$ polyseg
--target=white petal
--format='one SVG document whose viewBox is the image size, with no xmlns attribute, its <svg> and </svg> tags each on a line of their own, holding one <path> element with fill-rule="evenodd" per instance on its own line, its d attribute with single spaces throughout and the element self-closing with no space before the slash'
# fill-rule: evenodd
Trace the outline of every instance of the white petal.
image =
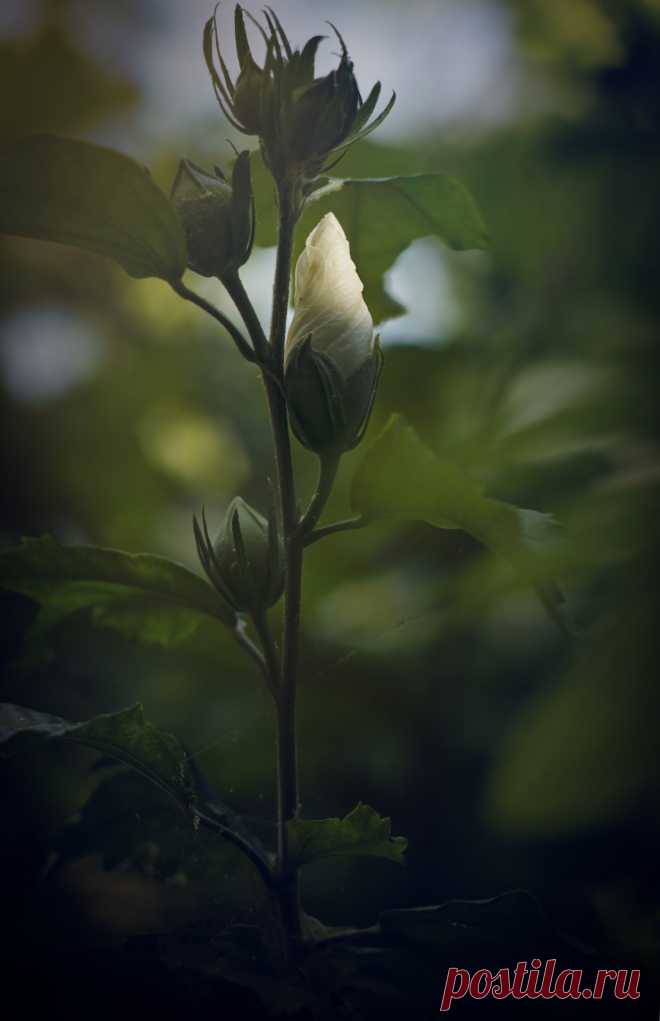
<svg viewBox="0 0 660 1021">
<path fill-rule="evenodd" d="M 294 346 L 312 335 L 312 348 L 330 356 L 344 378 L 350 377 L 373 352 L 373 321 L 362 296 L 363 286 L 350 255 L 349 243 L 339 222 L 333 213 L 327 213 L 308 236 L 305 247 L 298 260 L 295 273 L 295 313 L 286 339 L 285 356 L 288 360 Z"/>
</svg>

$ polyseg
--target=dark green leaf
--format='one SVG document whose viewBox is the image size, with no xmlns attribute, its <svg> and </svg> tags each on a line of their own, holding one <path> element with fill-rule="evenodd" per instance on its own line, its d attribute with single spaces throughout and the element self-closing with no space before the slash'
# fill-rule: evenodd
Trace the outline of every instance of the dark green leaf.
<svg viewBox="0 0 660 1021">
<path fill-rule="evenodd" d="M 403 855 L 407 846 L 407 840 L 403 837 L 391 837 L 391 819 L 382 817 L 369 806 L 360 803 L 342 819 L 309 820 L 295 819 L 289 822 L 290 856 L 296 865 L 303 865 L 322 858 L 342 856 L 365 856 L 386 858 L 403 864 Z"/>
<path fill-rule="evenodd" d="M 174 646 L 190 636 L 209 618 L 219 620 L 231 628 L 235 623 L 235 615 L 214 589 L 204 580 L 183 566 L 158 556 L 130 553 L 90 546 L 63 547 L 50 537 L 23 540 L 21 545 L 0 554 L 0 587 L 29 597 L 44 607 L 35 625 L 43 631 L 76 611 L 87 609 L 91 612 L 95 623 L 116 629 L 146 642 Z"/>
<path fill-rule="evenodd" d="M 384 292 L 382 277 L 414 239 L 434 234 L 453 249 L 462 250 L 486 247 L 487 233 L 480 214 L 473 199 L 459 182 L 445 174 L 427 174 L 417 176 L 376 179 L 333 179 L 325 186 L 315 191 L 309 199 L 297 233 L 296 257 L 300 254 L 309 233 L 325 213 L 334 211 L 350 242 L 351 254 L 364 285 L 364 297 L 375 323 L 402 314 L 405 309 Z"/>
<path fill-rule="evenodd" d="M 0 159 L 0 232 L 68 244 L 115 258 L 132 277 L 156 276 L 168 280 L 179 279 L 186 267 L 185 238 L 172 204 L 155 184 L 146 168 L 121 153 L 86 142 L 42 134 L 29 136 L 2 152 Z"/>
<path fill-rule="evenodd" d="M 185 750 L 173 735 L 160 731 L 144 719 L 142 706 L 138 704 L 117 713 L 100 715 L 87 722 L 72 723 L 55 716 L 3 702 L 0 706 L 0 755 L 4 756 L 20 750 L 24 746 L 39 740 L 65 739 L 87 746 L 130 766 L 186 806 L 193 797 L 194 785 Z"/>
<path fill-rule="evenodd" d="M 525 510 L 485 496 L 480 485 L 466 475 L 456 465 L 429 449 L 401 415 L 392 415 L 384 430 L 368 450 L 356 470 L 352 483 L 351 502 L 354 509 L 369 519 L 392 517 L 425 521 L 438 528 L 464 530 L 489 549 L 509 560 L 529 583 L 534 585 L 547 611 L 559 623 L 557 604 L 561 599 L 547 573 L 541 554 L 556 525 L 552 516 L 531 510 Z"/>
</svg>

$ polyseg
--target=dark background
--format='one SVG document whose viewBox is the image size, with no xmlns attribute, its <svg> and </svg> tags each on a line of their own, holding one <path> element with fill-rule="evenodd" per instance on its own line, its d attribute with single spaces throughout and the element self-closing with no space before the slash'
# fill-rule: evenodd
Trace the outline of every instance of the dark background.
<svg viewBox="0 0 660 1021">
<path fill-rule="evenodd" d="M 276 9 L 297 43 L 331 17 L 346 39 L 364 90 L 378 77 L 401 97 L 386 127 L 349 154 L 337 172 L 358 177 L 445 170 L 467 182 L 489 225 L 493 245 L 487 253 L 451 254 L 432 239 L 418 240 L 396 265 L 388 284 L 409 313 L 384 327 L 385 368 L 370 431 L 372 438 L 392 411 L 404 411 L 428 443 L 460 463 L 497 497 L 555 515 L 562 525 L 561 581 L 579 638 L 568 642 L 503 567 L 466 537 L 415 524 L 341 535 L 315 547 L 307 555 L 300 716 L 303 814 L 342 815 L 361 799 L 392 818 L 393 830 L 410 838 L 406 867 L 361 859 L 310 869 L 304 880 L 306 910 L 332 924 L 371 924 L 382 909 L 528 890 L 579 960 L 642 968 L 642 1005 L 655 1017 L 659 935 L 656 638 L 657 372 L 660 5 L 654 0 L 495 0 L 334 3 L 282 1 Z M 197 309 L 182 305 L 160 280 L 132 281 L 106 261 L 65 247 L 5 238 L 0 242 L 1 540 L 7 546 L 28 534 L 165 554 L 195 567 L 190 515 L 204 503 L 215 522 L 234 493 L 263 504 L 271 451 L 262 390 L 252 371 Z M 0 121 L 5 138 L 40 129 L 105 142 L 146 161 L 166 190 L 182 154 L 204 164 L 229 158 L 228 129 L 215 105 L 200 53 L 205 4 L 125 2 L 9 4 L 0 24 Z M 143 701 L 149 719 L 183 737 L 221 798 L 261 822 L 266 837 L 273 812 L 273 730 L 269 700 L 251 666 L 224 634 L 208 633 L 171 649 L 137 644 L 118 627 L 100 627 L 85 613 L 58 626 L 44 648 L 26 650 L 22 638 L 34 614 L 28 601 L 5 598 L 3 698 L 76 720 Z M 18 970 L 7 974 L 59 1007 L 82 1005 L 116 967 L 115 996 L 152 973 L 127 963 L 121 940 L 146 928 L 168 930 L 188 908 L 119 884 L 104 886 L 99 862 L 50 882 L 38 880 L 63 824 L 79 811 L 98 779 L 78 752 L 49 752 L 9 764 L 1 871 Z M 256 250 L 244 277 L 262 315 L 267 316 L 272 250 Z M 183 1011 L 194 1001 L 157 968 L 153 980 Z M 330 513 L 344 514 L 353 454 L 346 458 Z M 297 447 L 302 491 L 313 484 L 313 462 Z M 220 304 L 219 286 L 190 274 L 189 284 Z M 139 859 L 132 831 L 111 862 Z M 239 917 L 239 898 L 229 881 L 223 910 Z M 517 936 L 517 948 L 530 959 L 541 945 Z M 487 1016 L 488 1004 L 463 1004 L 463 1016 Z M 118 826 L 96 842 L 121 842 Z M 625 1003 L 599 1007 L 627 1017 Z M 154 1006 L 143 988 L 134 1004 Z M 437 965 L 437 1000 L 445 975 Z M 74 975 L 77 994 L 62 991 Z"/>
</svg>

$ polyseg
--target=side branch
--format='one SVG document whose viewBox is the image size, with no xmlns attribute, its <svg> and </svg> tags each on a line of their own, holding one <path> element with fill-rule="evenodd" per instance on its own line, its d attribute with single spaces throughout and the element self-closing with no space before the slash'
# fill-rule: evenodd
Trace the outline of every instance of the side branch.
<svg viewBox="0 0 660 1021">
<path fill-rule="evenodd" d="M 345 531 L 360 529 L 368 524 L 367 520 L 361 516 L 342 520 L 313 530 L 305 538 L 305 546 L 307 547 L 313 544 L 329 535 Z"/>
<path fill-rule="evenodd" d="M 319 477 L 316 490 L 300 523 L 300 531 L 303 537 L 311 533 L 323 511 L 331 492 L 337 473 L 340 458 L 339 454 L 325 454 L 320 456 L 320 464 Z"/>
<path fill-rule="evenodd" d="M 172 289 L 181 297 L 202 309 L 222 325 L 233 339 L 240 353 L 250 362 L 257 362 L 257 356 L 239 329 L 233 324 L 229 318 L 211 303 L 190 289 L 180 280 L 171 281 Z"/>
</svg>

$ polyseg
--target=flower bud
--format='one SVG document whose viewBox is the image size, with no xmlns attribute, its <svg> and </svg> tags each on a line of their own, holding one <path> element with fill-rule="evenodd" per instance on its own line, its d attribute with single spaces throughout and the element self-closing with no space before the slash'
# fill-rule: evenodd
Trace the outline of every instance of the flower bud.
<svg viewBox="0 0 660 1021">
<path fill-rule="evenodd" d="M 210 540 L 204 514 L 202 518 L 203 531 L 194 520 L 198 552 L 202 563 L 210 579 L 218 590 L 236 610 L 257 614 L 270 607 L 279 599 L 284 587 L 284 560 L 282 548 L 277 536 L 273 514 L 268 520 L 241 498 L 235 497 L 226 511 L 223 525 L 214 543 Z"/>
<path fill-rule="evenodd" d="M 285 385 L 292 426 L 301 444 L 320 454 L 330 452 L 339 453 L 351 449 L 359 443 L 367 424 L 382 363 L 378 339 L 374 335 L 372 318 L 362 296 L 363 286 L 350 255 L 349 243 L 335 215 L 328 212 L 309 235 L 295 270 L 295 312 L 287 335 L 285 349 Z"/>
<path fill-rule="evenodd" d="M 339 67 L 324 77 L 315 79 L 307 87 L 299 89 L 294 94 L 288 134 L 290 152 L 295 160 L 312 165 L 308 169 L 313 171 L 315 162 L 319 160 L 319 169 L 328 154 L 346 138 L 355 119 L 361 100 L 352 65 L 344 48 Z"/>
<path fill-rule="evenodd" d="M 324 77 L 315 77 L 314 69 L 316 52 L 323 36 L 313 36 L 301 50 L 293 48 L 276 14 L 268 7 L 264 14 L 266 27 L 255 22 L 266 43 L 265 59 L 261 67 L 255 59 L 247 36 L 243 9 L 237 4 L 234 16 L 234 37 L 240 72 L 234 83 L 221 49 L 216 17 L 209 19 L 204 30 L 204 54 L 217 100 L 227 119 L 237 130 L 247 134 L 259 134 L 264 161 L 279 182 L 297 176 L 312 177 L 333 165 L 353 142 L 365 136 L 380 124 L 390 111 L 395 99 L 394 95 L 381 113 L 372 120 L 381 91 L 380 83 L 375 84 L 364 102 L 361 97 L 346 46 L 338 31 L 332 26 L 341 46 L 340 62 L 337 68 Z"/>
<path fill-rule="evenodd" d="M 188 160 L 181 161 L 172 189 L 172 199 L 186 234 L 189 267 L 201 275 L 222 277 L 226 273 L 243 265 L 250 255 L 254 236 L 254 205 L 251 184 L 249 152 L 245 151 L 238 156 L 234 165 L 231 187 L 217 166 L 213 177 Z"/>
</svg>

